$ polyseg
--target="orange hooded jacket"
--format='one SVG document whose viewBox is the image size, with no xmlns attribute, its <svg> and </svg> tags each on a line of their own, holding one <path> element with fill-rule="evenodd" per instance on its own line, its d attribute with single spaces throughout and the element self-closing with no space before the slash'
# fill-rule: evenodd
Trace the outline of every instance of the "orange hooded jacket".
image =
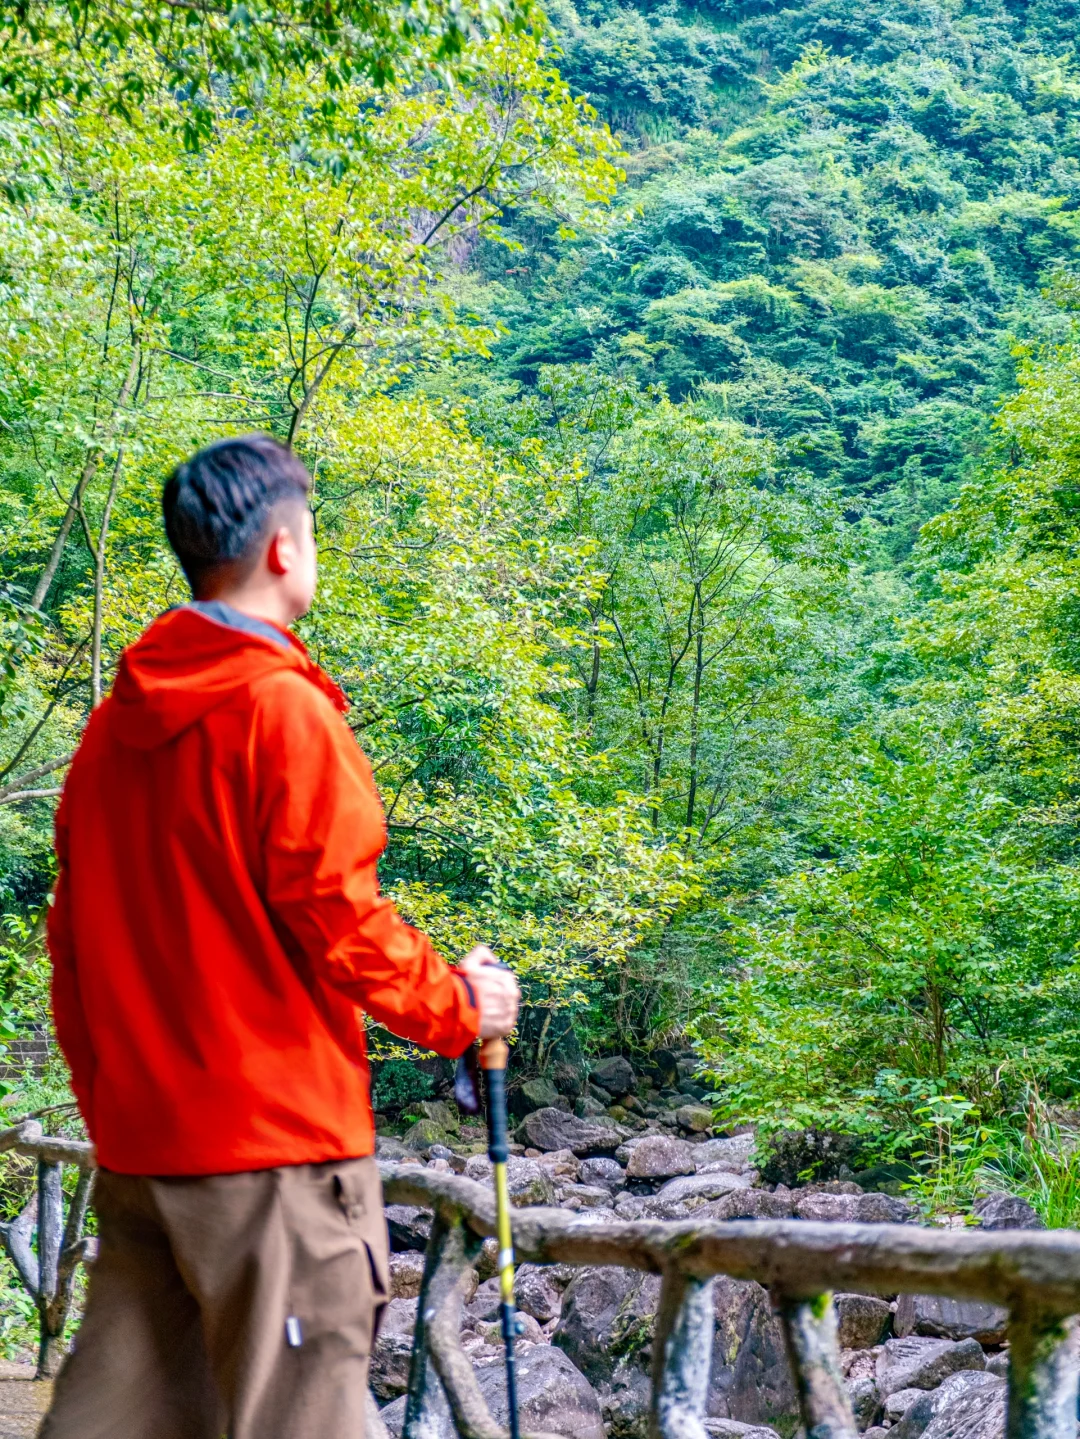
<svg viewBox="0 0 1080 1439">
<path fill-rule="evenodd" d="M 367 1155 L 375 1145 L 361 1008 L 395 1033 L 454 1057 L 477 1036 L 479 1018 L 470 988 L 379 893 L 375 868 L 386 838 L 384 818 L 369 766 L 343 719 L 345 698 L 291 635 L 213 601 L 164 614 L 123 657 L 113 693 L 95 713 L 69 772 L 57 816 L 58 881 L 48 925 L 56 1032 L 72 1072 L 74 1090 L 103 1168 L 148 1176 L 223 1173 Z"/>
</svg>

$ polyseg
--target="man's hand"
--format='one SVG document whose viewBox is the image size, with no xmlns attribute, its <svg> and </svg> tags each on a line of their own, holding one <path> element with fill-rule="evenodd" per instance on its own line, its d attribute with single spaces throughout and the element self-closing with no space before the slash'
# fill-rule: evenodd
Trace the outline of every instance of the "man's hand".
<svg viewBox="0 0 1080 1439">
<path fill-rule="evenodd" d="M 515 976 L 507 969 L 499 967 L 495 954 L 487 946 L 477 945 L 460 962 L 459 969 L 468 976 L 480 1014 L 479 1038 L 484 1039 L 505 1036 L 511 1032 L 516 1024 L 520 999 L 520 990 Z"/>
</svg>

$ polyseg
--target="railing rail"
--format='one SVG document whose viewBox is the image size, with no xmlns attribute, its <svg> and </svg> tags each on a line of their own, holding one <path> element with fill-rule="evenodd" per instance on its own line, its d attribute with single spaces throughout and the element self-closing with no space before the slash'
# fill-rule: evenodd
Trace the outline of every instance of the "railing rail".
<svg viewBox="0 0 1080 1439">
<path fill-rule="evenodd" d="M 876 1294 L 919 1293 L 996 1303 L 1008 1309 L 1009 1355 L 1006 1439 L 1076 1439 L 1080 1347 L 1076 1316 L 1080 1314 L 1080 1233 L 1071 1231 L 983 1233 L 890 1225 L 757 1220 L 716 1223 L 584 1219 L 558 1209 L 526 1208 L 512 1212 L 517 1259 L 538 1264 L 623 1266 L 662 1276 L 653 1349 L 649 1439 L 708 1439 L 704 1424 L 714 1320 L 712 1281 L 717 1274 L 758 1282 L 769 1291 L 782 1324 L 808 1439 L 856 1439 L 856 1426 L 841 1373 L 832 1291 Z M 442 1388 L 460 1439 L 506 1439 L 491 1414 L 460 1340 L 462 1305 L 485 1238 L 496 1233 L 494 1195 L 478 1182 L 412 1164 L 382 1163 L 380 1169 L 386 1202 L 427 1207 L 434 1215 L 418 1303 L 402 1439 L 430 1439 L 437 1429 L 438 1388 Z M 46 1136 L 37 1121 L 26 1121 L 0 1133 L 0 1148 L 35 1159 L 38 1183 L 20 1216 L 0 1226 L 0 1239 L 38 1309 L 40 1320 L 39 1376 L 55 1372 L 78 1264 L 92 1258 L 94 1242 L 82 1234 L 93 1185 L 93 1150 L 89 1144 Z M 65 1217 L 62 1165 L 77 1165 L 79 1174 Z M 368 1415 L 369 1439 L 385 1439 L 386 1431 L 372 1400 Z"/>
<path fill-rule="evenodd" d="M 707 1439 L 704 1424 L 714 1317 L 711 1286 L 715 1274 L 756 1281 L 769 1290 L 783 1326 L 805 1428 L 810 1439 L 856 1439 L 856 1425 L 841 1373 L 832 1290 L 876 1294 L 923 1293 L 994 1302 L 1007 1308 L 1010 1351 L 1006 1439 L 1077 1439 L 1078 1347 L 1075 1315 L 1080 1314 L 1080 1234 L 1072 1231 L 983 1233 L 902 1226 L 757 1220 L 714 1223 L 679 1221 L 596 1222 L 555 1210 L 531 1208 L 513 1211 L 514 1244 L 518 1259 L 540 1264 L 616 1265 L 662 1275 L 653 1357 L 650 1439 Z M 461 1177 L 405 1164 L 382 1164 L 386 1202 L 424 1206 L 435 1211 L 419 1299 L 403 1439 L 427 1439 L 434 1429 L 433 1383 L 441 1382 L 461 1439 L 504 1439 L 489 1413 L 458 1336 L 468 1268 L 474 1265 L 484 1238 L 495 1233 L 494 1199 L 483 1186 Z"/>
</svg>

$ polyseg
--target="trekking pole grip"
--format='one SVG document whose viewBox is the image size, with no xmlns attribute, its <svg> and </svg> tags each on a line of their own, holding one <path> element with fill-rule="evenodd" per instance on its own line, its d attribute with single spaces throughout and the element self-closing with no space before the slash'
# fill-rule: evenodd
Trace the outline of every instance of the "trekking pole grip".
<svg viewBox="0 0 1080 1439">
<path fill-rule="evenodd" d="M 482 1041 L 480 1047 L 480 1065 L 485 1071 L 492 1070 L 506 1070 L 509 1054 L 509 1047 L 504 1038 L 492 1037 Z"/>
<path fill-rule="evenodd" d="M 509 1049 L 503 1038 L 491 1038 L 483 1041 L 480 1050 L 480 1065 L 485 1073 L 488 1097 L 489 1157 L 493 1164 L 505 1164 L 509 1158 L 508 1143 L 506 1091 L 505 1086 Z"/>
</svg>

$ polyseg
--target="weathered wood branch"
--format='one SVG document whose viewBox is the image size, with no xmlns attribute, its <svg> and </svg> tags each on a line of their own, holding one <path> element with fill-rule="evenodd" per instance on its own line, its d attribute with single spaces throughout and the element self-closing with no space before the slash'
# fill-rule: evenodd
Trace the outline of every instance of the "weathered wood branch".
<svg viewBox="0 0 1080 1439">
<path fill-rule="evenodd" d="M 95 1168 L 94 1147 L 88 1142 L 48 1136 L 43 1135 L 41 1123 L 32 1119 L 0 1132 L 0 1152 L 11 1150 L 46 1163 L 56 1164 L 71 1163 L 88 1170 Z"/>
<path fill-rule="evenodd" d="M 23 1286 L 36 1302 L 39 1288 L 39 1272 L 38 1259 L 33 1247 L 33 1237 L 37 1222 L 38 1196 L 36 1188 L 28 1202 L 15 1220 L 0 1224 L 0 1240 L 17 1271 Z"/>
<path fill-rule="evenodd" d="M 62 1334 L 72 1302 L 78 1265 L 92 1263 L 97 1254 L 97 1239 L 83 1233 L 97 1171 L 82 1168 L 68 1211 L 58 1259 L 56 1294 L 49 1304 L 46 1317 L 50 1333 Z"/>
<path fill-rule="evenodd" d="M 59 1273 L 62 1288 L 64 1280 L 76 1273 L 79 1264 L 92 1264 L 97 1257 L 98 1241 L 94 1236 L 83 1236 L 73 1244 L 61 1250 Z"/>
<path fill-rule="evenodd" d="M 1008 1331 L 1010 1347 L 1009 1386 L 1005 1439 L 1076 1439 L 1078 1379 L 1080 1372 L 1077 1320 L 1046 1312 L 1037 1306 L 1023 1306 L 1012 1309 Z"/>
<path fill-rule="evenodd" d="M 11 1146 L 17 1152 L 45 1163 L 56 1164 L 68 1163 L 75 1164 L 82 1168 L 94 1168 L 94 1150 L 91 1144 L 81 1141 L 43 1136 L 37 1139 L 27 1139 L 19 1140 Z"/>
<path fill-rule="evenodd" d="M 0 1224 L 0 1242 L 16 1267 L 23 1286 L 35 1303 L 39 1317 L 38 1378 L 52 1378 L 58 1370 L 62 1359 L 62 1341 L 73 1298 L 78 1264 L 91 1262 L 96 1253 L 97 1240 L 83 1235 L 95 1177 L 93 1149 L 89 1144 L 45 1136 L 37 1119 L 27 1119 L 0 1133 L 0 1152 L 13 1150 L 37 1159 L 37 1182 L 28 1204 L 14 1221 Z M 80 1172 L 65 1221 L 63 1182 L 63 1163 L 76 1163 Z"/>
<path fill-rule="evenodd" d="M 42 1299 L 51 1300 L 57 1293 L 59 1264 L 63 1233 L 63 1209 L 62 1170 L 60 1164 L 43 1162 L 38 1166 L 38 1223 L 39 1295 Z"/>
<path fill-rule="evenodd" d="M 80 1242 L 92 1195 L 96 1171 L 84 1168 L 80 1173 L 75 1192 L 70 1205 L 64 1231 L 62 1246 L 62 1255 Z"/>
<path fill-rule="evenodd" d="M 812 1300 L 791 1300 L 779 1295 L 775 1302 L 783 1324 L 787 1349 L 798 1393 L 801 1413 L 808 1439 L 856 1439 L 857 1428 L 840 1366 L 836 1316 L 831 1293 L 825 1293 Z"/>
<path fill-rule="evenodd" d="M 432 1425 L 433 1384 L 441 1381 L 460 1439 L 506 1439 L 505 1432 L 492 1419 L 471 1365 L 461 1347 L 459 1335 L 464 1288 L 482 1241 L 455 1214 L 450 1220 L 438 1215 L 433 1224 L 419 1299 L 403 1439 L 425 1439 Z"/>
<path fill-rule="evenodd" d="M 57 1325 L 57 1300 L 60 1289 L 60 1259 L 63 1236 L 63 1208 L 62 1163 L 41 1160 L 38 1164 L 38 1205 L 37 1244 L 39 1271 L 37 1300 L 40 1336 L 37 1372 L 37 1378 L 54 1377 L 61 1361 L 60 1345 L 63 1317 Z"/>
<path fill-rule="evenodd" d="M 37 1119 L 23 1119 L 19 1123 L 0 1132 L 0 1153 L 14 1148 L 17 1143 L 36 1140 L 43 1138 L 43 1127 Z"/>
<path fill-rule="evenodd" d="M 673 1266 L 664 1275 L 656 1322 L 652 1363 L 652 1383 L 649 1428 L 650 1439 L 708 1439 L 703 1422 L 708 1394 L 715 1317 L 712 1279 L 690 1278 Z"/>
<path fill-rule="evenodd" d="M 533 1208 L 513 1211 L 514 1247 L 520 1259 L 542 1264 L 615 1265 L 662 1274 L 673 1262 L 688 1275 L 703 1278 L 720 1273 L 762 1284 L 793 1299 L 811 1299 L 832 1289 L 876 1293 L 929 1293 L 989 1301 L 1011 1308 L 1028 1306 L 1061 1318 L 1080 1312 L 1080 1233 L 1070 1231 L 1016 1232 L 943 1231 L 904 1225 L 819 1223 L 796 1220 L 762 1220 L 709 1223 L 658 1221 L 591 1223 L 560 1210 Z M 386 1201 L 459 1212 L 473 1231 L 484 1236 L 495 1234 L 494 1199 L 485 1188 L 460 1176 L 426 1171 L 415 1165 L 382 1164 Z"/>
</svg>

